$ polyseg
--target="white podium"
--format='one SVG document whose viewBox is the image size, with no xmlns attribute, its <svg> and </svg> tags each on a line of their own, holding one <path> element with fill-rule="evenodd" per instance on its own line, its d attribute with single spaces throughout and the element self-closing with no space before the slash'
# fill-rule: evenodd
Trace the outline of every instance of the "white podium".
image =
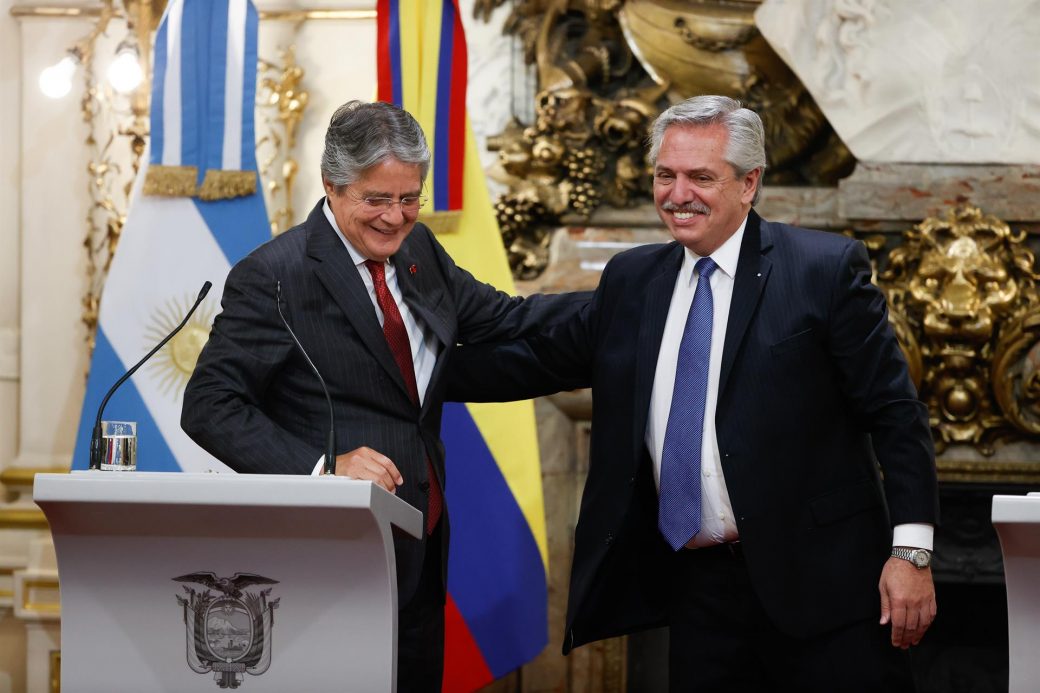
<svg viewBox="0 0 1040 693">
<path fill-rule="evenodd" d="M 249 692 L 370 691 L 383 693 L 396 689 L 397 623 L 396 576 L 391 524 L 418 538 L 422 530 L 422 513 L 371 483 L 330 477 L 89 471 L 35 476 L 34 498 L 51 523 L 61 588 L 62 688 L 69 691 L 214 691 L 227 688 Z"/>
<path fill-rule="evenodd" d="M 993 497 L 992 520 L 1000 541 L 1003 558 L 1008 605 L 1010 671 L 1009 682 L 1009 693 L 1035 692 L 1040 681 L 1040 659 L 1037 648 L 1040 641 L 1040 493 L 1031 493 L 1024 496 L 997 495 Z"/>
</svg>

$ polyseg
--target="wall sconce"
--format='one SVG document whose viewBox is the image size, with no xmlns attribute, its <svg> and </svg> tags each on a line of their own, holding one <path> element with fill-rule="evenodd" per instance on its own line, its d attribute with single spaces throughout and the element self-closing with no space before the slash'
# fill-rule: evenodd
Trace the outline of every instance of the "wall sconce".
<svg viewBox="0 0 1040 693">
<path fill-rule="evenodd" d="M 122 0 L 117 10 L 114 0 L 106 0 L 101 7 L 96 23 L 86 37 L 77 42 L 59 62 L 43 70 L 39 78 L 40 89 L 48 97 L 58 99 L 68 94 L 71 89 L 72 78 L 80 67 L 91 63 L 97 38 L 105 32 L 114 17 L 126 17 L 128 34 L 117 46 L 114 59 L 109 65 L 106 72 L 107 80 L 114 90 L 121 94 L 131 94 L 144 82 L 146 70 L 142 62 L 136 33 L 143 32 L 146 39 L 151 28 L 152 10 L 151 1 Z"/>
<path fill-rule="evenodd" d="M 144 71 L 140 61 L 140 55 L 136 44 L 132 39 L 128 38 L 121 41 L 116 51 L 116 56 L 107 69 L 106 76 L 109 82 L 116 91 L 123 94 L 127 94 L 134 91 L 142 82 L 144 78 Z"/>
<path fill-rule="evenodd" d="M 39 76 L 38 84 L 43 94 L 52 99 L 59 99 L 68 94 L 71 88 L 72 78 L 79 65 L 79 58 L 73 50 L 57 63 L 44 69 Z"/>
</svg>

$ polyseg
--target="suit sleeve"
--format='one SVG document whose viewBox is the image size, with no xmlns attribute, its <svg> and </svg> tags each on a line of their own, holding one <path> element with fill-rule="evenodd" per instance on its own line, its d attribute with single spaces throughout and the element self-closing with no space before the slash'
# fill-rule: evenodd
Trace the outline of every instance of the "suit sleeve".
<svg viewBox="0 0 1040 693">
<path fill-rule="evenodd" d="M 888 320 L 888 313 L 884 295 L 871 281 L 871 266 L 864 246 L 858 242 L 848 245 L 842 257 L 832 286 L 829 334 L 830 350 L 837 365 L 841 388 L 871 437 L 874 451 L 884 473 L 884 485 L 892 523 L 938 523 L 937 485 L 933 446 L 927 408 L 919 399 L 910 378 L 905 358 Z"/>
<path fill-rule="evenodd" d="M 575 309 L 570 309 L 539 326 L 537 330 L 522 337 L 487 343 L 465 343 L 455 350 L 448 371 L 448 399 L 452 401 L 486 402 L 519 400 L 591 386 L 598 342 L 596 334 L 604 311 L 605 296 L 612 285 L 612 265 L 608 264 L 602 275 L 598 288 L 589 300 L 585 300 Z"/>
<path fill-rule="evenodd" d="M 321 451 L 298 440 L 264 414 L 261 406 L 271 382 L 292 352 L 294 345 L 277 315 L 275 279 L 265 264 L 255 256 L 248 256 L 233 268 L 227 279 L 222 300 L 222 311 L 215 320 L 210 336 L 185 391 L 181 422 L 182 427 L 194 441 L 237 472 L 256 473 L 309 473 Z"/>
<path fill-rule="evenodd" d="M 527 297 L 511 296 L 486 283 L 480 282 L 467 271 L 458 266 L 430 233 L 429 239 L 454 300 L 458 327 L 458 340 L 460 344 L 496 342 L 524 337 L 566 320 L 579 312 L 592 296 L 591 292 L 576 292 L 552 295 L 540 294 Z"/>
</svg>

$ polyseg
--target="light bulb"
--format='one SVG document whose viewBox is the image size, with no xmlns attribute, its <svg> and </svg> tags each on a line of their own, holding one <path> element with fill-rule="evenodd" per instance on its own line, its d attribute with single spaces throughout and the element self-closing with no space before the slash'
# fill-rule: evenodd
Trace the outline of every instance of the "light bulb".
<svg viewBox="0 0 1040 693">
<path fill-rule="evenodd" d="M 129 93 L 138 87 L 143 79 L 143 71 L 139 61 L 137 51 L 131 48 L 119 50 L 116 57 L 107 69 L 107 78 L 114 89 L 121 93 Z"/>
<path fill-rule="evenodd" d="M 64 97 L 71 89 L 71 79 L 76 70 L 77 64 L 76 60 L 70 56 L 66 56 L 59 62 L 43 70 L 40 75 L 38 83 L 41 90 L 47 97 L 55 99 Z"/>
</svg>

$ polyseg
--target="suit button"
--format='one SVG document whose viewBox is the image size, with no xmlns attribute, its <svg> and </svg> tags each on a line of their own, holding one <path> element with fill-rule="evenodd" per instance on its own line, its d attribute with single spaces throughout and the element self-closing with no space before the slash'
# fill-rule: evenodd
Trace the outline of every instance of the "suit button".
<svg viewBox="0 0 1040 693">
<path fill-rule="evenodd" d="M 430 486 L 430 482 L 428 480 L 419 482 L 418 487 L 423 493 L 427 492 Z"/>
<path fill-rule="evenodd" d="M 631 485 L 635 484 L 636 478 L 637 477 L 633 476 L 629 478 L 628 483 Z"/>
<path fill-rule="evenodd" d="M 613 544 L 614 540 L 614 536 L 612 533 L 608 532 L 605 539 L 605 544 L 606 546 L 610 546 Z"/>
</svg>

